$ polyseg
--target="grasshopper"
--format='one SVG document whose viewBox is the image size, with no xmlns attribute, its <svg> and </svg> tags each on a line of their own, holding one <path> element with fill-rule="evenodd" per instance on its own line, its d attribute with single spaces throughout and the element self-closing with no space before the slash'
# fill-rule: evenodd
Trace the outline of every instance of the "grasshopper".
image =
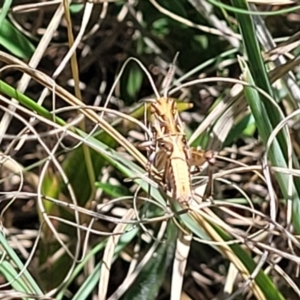
<svg viewBox="0 0 300 300">
<path fill-rule="evenodd" d="M 153 161 L 156 168 L 163 173 L 162 180 L 165 186 L 165 189 L 171 193 L 173 198 L 183 204 L 188 205 L 192 197 L 191 176 L 191 167 L 195 166 L 198 171 L 205 162 L 212 164 L 214 161 L 213 152 L 211 151 L 204 152 L 188 147 L 184 130 L 184 124 L 181 119 L 177 110 L 176 102 L 174 99 L 166 97 L 163 97 L 151 102 L 150 111 L 150 124 L 153 134 L 152 148 L 149 161 Z"/>
<path fill-rule="evenodd" d="M 206 162 L 213 165 L 214 161 L 213 152 L 211 151 L 206 152 L 197 150 L 188 146 L 186 139 L 184 124 L 181 119 L 177 109 L 177 104 L 175 100 L 167 96 L 168 88 L 174 73 L 174 67 L 177 56 L 176 55 L 166 78 L 164 85 L 164 93 L 163 97 L 159 97 L 155 100 L 150 101 L 150 125 L 153 135 L 149 145 L 150 152 L 148 159 L 151 164 L 152 161 L 154 165 L 162 175 L 162 181 L 166 191 L 171 193 L 173 199 L 183 204 L 188 205 L 192 197 L 191 174 L 191 167 L 196 167 L 197 171 Z"/>
</svg>

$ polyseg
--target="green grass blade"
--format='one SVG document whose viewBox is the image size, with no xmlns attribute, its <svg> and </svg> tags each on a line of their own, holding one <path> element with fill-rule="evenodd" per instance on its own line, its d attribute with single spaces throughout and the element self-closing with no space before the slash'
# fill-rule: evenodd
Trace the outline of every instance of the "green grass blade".
<svg viewBox="0 0 300 300">
<path fill-rule="evenodd" d="M 259 271 L 259 272 L 255 278 L 256 283 L 264 294 L 266 299 L 279 300 L 283 300 L 285 299 L 271 280 L 269 276 L 266 275 L 263 271 Z M 254 270 L 257 265 L 255 261 L 252 258 L 241 246 L 237 244 L 232 244 L 234 245 L 230 245 L 230 247 L 234 252 L 235 254 L 244 265 L 250 273 Z M 229 235 L 219 228 L 215 226 L 214 227 L 215 229 L 225 241 L 228 241 L 232 239 Z"/>
<path fill-rule="evenodd" d="M 0 265 L 0 272 L 6 280 L 6 281 L 11 283 L 11 285 L 15 292 L 18 292 L 26 294 L 30 294 L 32 293 L 30 289 L 26 284 L 26 282 L 22 277 L 18 276 L 18 272 L 16 271 L 12 265 L 12 264 L 7 261 L 3 261 Z"/>
<path fill-rule="evenodd" d="M 125 296 L 122 298 L 125 300 L 137 300 L 141 299 L 148 300 L 156 299 L 160 288 L 161 288 L 162 283 L 165 279 L 166 272 L 173 258 L 175 246 L 176 233 L 177 231 L 174 222 L 169 222 L 167 230 L 166 241 L 161 243 L 158 248 L 155 252 L 155 256 L 150 259 L 143 268 L 136 279 L 126 292 Z"/>
<path fill-rule="evenodd" d="M 3 25 L 5 19 L 11 6 L 12 2 L 12 0 L 5 0 L 0 13 L 0 32 L 1 34 L 1 29 Z"/>
<path fill-rule="evenodd" d="M 54 117 L 52 113 L 51 113 L 46 109 L 38 104 L 30 98 L 12 87 L 8 84 L 1 80 L 0 81 L 0 92 L 1 92 L 7 95 L 8 97 L 13 98 L 17 100 L 26 107 L 37 113 L 42 116 L 50 120 L 54 120 Z M 55 122 L 60 125 L 65 125 L 66 123 L 62 119 L 55 117 Z"/>
<path fill-rule="evenodd" d="M 226 9 L 226 10 L 240 14 L 243 16 L 248 15 L 246 16 L 254 15 L 267 16 L 271 16 L 283 14 L 287 14 L 291 12 L 296 11 L 300 8 L 300 5 L 293 5 L 290 7 L 285 8 L 276 10 L 274 11 L 249 11 L 247 8 L 243 7 L 235 6 L 235 3 L 233 6 L 227 5 L 223 3 L 216 0 L 209 0 L 207 1 L 218 7 L 222 9 Z"/>
<path fill-rule="evenodd" d="M 0 44 L 15 56 L 28 60 L 29 60 L 32 55 L 34 52 L 35 48 L 31 42 L 17 29 L 6 19 L 4 19 L 1 25 L 0 30 Z"/>
<path fill-rule="evenodd" d="M 4 236 L 0 233 L 0 243 L 1 247 L 6 254 L 11 260 L 14 264 L 19 270 L 24 270 L 21 277 L 18 278 L 16 284 L 16 288 L 21 288 L 17 291 L 21 291 L 42 296 L 43 293 L 37 284 L 35 280 L 28 271 L 27 269 L 24 269 L 24 265 L 21 261 L 19 257 L 15 252 L 10 246 Z M 15 267 L 11 265 L 7 260 L 6 262 L 2 262 L 0 273 L 9 281 L 16 278 L 17 273 L 14 273 Z"/>
<path fill-rule="evenodd" d="M 278 300 L 282 300 L 285 298 L 281 294 L 268 276 L 261 270 L 255 278 L 255 281 L 263 293 L 266 297 L 266 299 Z M 239 260 L 241 261 L 250 274 L 254 270 L 257 264 L 253 259 L 247 252 L 247 251 L 237 244 L 233 244 L 235 245 L 230 245 L 230 247 Z M 185 214 L 180 216 L 184 223 L 191 232 L 200 238 L 204 240 L 212 240 L 209 236 L 190 215 Z M 232 237 L 222 229 L 208 221 L 207 221 L 213 228 L 218 235 L 220 235 L 224 242 L 232 240 Z M 212 245 L 215 250 L 219 251 L 218 246 Z"/>
<path fill-rule="evenodd" d="M 241 66 L 245 80 L 252 85 L 260 88 L 270 95 L 274 95 L 262 57 L 251 16 L 247 15 L 236 15 L 239 22 L 242 35 L 249 61 L 249 70 L 245 63 L 241 62 Z M 271 133 L 275 127 L 282 119 L 280 111 L 267 99 L 252 88 L 245 87 L 245 93 L 246 99 L 250 107 L 256 122 L 259 133 L 265 145 Z M 284 174 L 275 174 L 285 199 L 293 199 L 293 223 L 297 231 L 300 232 L 300 221 L 298 217 L 300 214 L 300 179 L 295 177 L 291 194 L 289 194 L 288 188 L 289 176 Z M 273 166 L 287 167 L 287 142 L 285 130 L 279 132 L 270 149 L 269 157 Z M 244 9 L 248 9 L 247 3 L 243 0 L 231 0 L 235 7 Z M 298 167 L 297 159 L 293 156 L 293 164 Z"/>
</svg>

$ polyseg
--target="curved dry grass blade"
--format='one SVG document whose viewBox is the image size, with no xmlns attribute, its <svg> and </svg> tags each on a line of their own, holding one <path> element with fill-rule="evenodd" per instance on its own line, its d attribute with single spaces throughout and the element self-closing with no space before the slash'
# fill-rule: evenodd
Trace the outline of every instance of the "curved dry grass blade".
<svg viewBox="0 0 300 300">
<path fill-rule="evenodd" d="M 163 7 L 154 0 L 149 0 L 157 9 L 157 10 L 166 15 L 172 19 L 173 19 L 190 27 L 195 28 L 199 30 L 207 33 L 216 35 L 221 36 L 225 35 L 224 34 L 223 32 L 217 29 L 201 25 L 194 23 L 187 19 L 179 16 L 171 12 Z M 239 38 L 240 40 L 240 35 L 238 34 L 232 33 L 232 37 Z"/>
<path fill-rule="evenodd" d="M 243 88 L 242 85 L 249 86 L 249 82 L 227 78 L 206 78 L 204 79 L 196 80 L 192 82 L 184 84 L 172 90 L 171 94 L 183 87 L 206 82 L 219 81 L 230 83 L 236 83 L 232 88 L 228 94 L 206 117 L 192 134 L 188 141 L 188 145 L 191 145 L 206 129 L 211 127 L 211 125 L 215 123 L 213 130 L 213 135 L 214 135 L 208 148 L 212 150 L 217 150 L 225 139 L 234 121 L 241 112 L 245 111 L 247 104 L 244 100 Z M 299 65 L 300 58 L 298 57 L 270 71 L 269 76 L 272 83 L 279 79 Z M 262 93 L 262 90 L 256 87 L 252 86 L 252 88 L 255 88 Z M 268 96 L 264 94 L 265 97 Z"/>
<path fill-rule="evenodd" d="M 34 54 L 29 63 L 30 68 L 36 68 L 42 57 L 52 38 L 60 23 L 62 17 L 64 13 L 63 5 L 60 4 L 55 13 L 46 31 L 40 41 Z M 0 124 L 0 143 L 10 123 L 11 119 L 11 114 L 5 113 L 3 117 Z M 23 74 L 23 75 L 18 85 L 17 89 L 21 92 L 25 91 L 30 80 L 30 76 Z M 10 109 L 14 109 L 14 107 L 10 107 Z"/>
<path fill-rule="evenodd" d="M 300 42 L 299 39 L 299 33 L 296 37 L 292 37 L 292 43 L 291 46 L 286 40 L 285 46 L 281 48 L 277 47 L 262 17 L 258 15 L 252 16 L 254 25 L 255 23 L 256 33 L 260 42 L 266 51 L 272 51 L 273 54 L 275 51 L 270 49 L 277 48 L 276 54 L 274 61 L 275 69 L 285 64 L 288 60 L 282 54 L 286 55 L 294 48 L 298 46 Z M 288 90 L 291 95 L 291 99 L 294 105 L 300 107 L 300 91 L 299 87 L 296 82 L 296 78 L 292 71 L 287 72 L 289 73 L 282 75 L 281 79 L 285 84 Z M 256 6 L 250 4 L 251 11 L 257 11 Z M 296 42 L 293 41 L 296 38 Z M 278 53 L 281 52 L 281 55 Z"/>
<path fill-rule="evenodd" d="M 224 141 L 229 130 L 229 126 L 224 126 L 224 124 L 232 124 L 232 116 L 234 112 L 236 107 L 243 108 L 245 109 L 246 107 L 245 101 L 243 101 L 242 88 L 240 84 L 235 84 L 232 89 L 230 93 L 221 101 L 201 123 L 198 128 L 194 131 L 189 140 L 188 143 L 190 146 L 197 138 L 197 137 L 213 124 L 216 120 L 220 120 L 219 122 L 220 126 L 219 126 L 218 130 L 214 130 L 216 144 L 209 147 L 211 150 L 219 148 L 220 144 Z M 230 111 L 227 113 L 228 109 Z M 218 79 L 215 80 L 220 80 L 220 78 Z"/>
<path fill-rule="evenodd" d="M 180 52 L 177 52 L 169 69 L 167 75 L 164 80 L 162 86 L 163 93 L 163 97 L 167 98 L 170 85 L 172 80 L 173 80 L 175 72 L 175 64 L 177 60 L 179 53 Z"/>
<path fill-rule="evenodd" d="M 95 111 L 91 109 L 85 109 L 86 106 L 78 99 L 73 95 L 64 89 L 59 86 L 55 86 L 55 90 L 56 94 L 69 104 L 82 107 L 81 112 L 92 121 L 97 124 L 121 145 L 143 166 L 145 167 L 147 163 L 146 159 L 136 147 L 132 144 L 114 128 L 107 122 L 103 118 L 99 117 Z M 42 84 L 47 87 L 51 90 L 53 88 L 52 84 L 52 80 L 48 76 L 30 68 L 26 64 L 15 58 L 3 52 L 0 52 L 0 60 L 7 62 L 5 63 L 16 65 L 20 69 Z"/>
<path fill-rule="evenodd" d="M 229 268 L 227 275 L 226 280 L 224 287 L 224 292 L 226 295 L 230 295 L 232 294 L 234 290 L 234 286 L 236 278 L 238 277 L 239 272 L 237 268 L 236 268 L 234 264 L 230 263 Z"/>
<path fill-rule="evenodd" d="M 210 237 L 213 242 L 218 242 L 217 248 L 221 251 L 222 255 L 232 262 L 238 270 L 241 276 L 247 281 L 250 276 L 249 272 L 242 261 L 237 257 L 235 253 L 231 248 L 221 236 L 207 220 L 200 214 L 192 210 L 191 215 L 196 221 L 205 231 Z M 257 299 L 263 299 L 267 300 L 258 285 L 254 281 L 252 288 L 254 294 Z M 225 223 L 220 219 L 208 209 L 204 209 L 206 213 L 214 219 L 221 223 Z"/>
<path fill-rule="evenodd" d="M 232 46 L 232 48 L 240 48 L 240 39 L 235 36 L 236 34 L 224 21 L 224 20 L 221 21 L 216 13 L 215 13 L 213 5 L 208 1 L 200 0 L 188 0 L 195 8 L 201 16 L 203 18 L 205 18 L 208 23 L 213 25 L 218 30 L 223 33 L 222 37 L 228 41 Z"/>
<path fill-rule="evenodd" d="M 181 231 L 179 231 L 176 246 L 175 256 L 173 264 L 172 273 L 171 291 L 171 295 L 170 299 L 173 300 L 181 300 L 183 281 L 186 267 L 187 263 L 187 260 L 189 256 L 190 247 L 192 239 L 192 235 L 191 234 L 187 234 Z"/>
<path fill-rule="evenodd" d="M 129 225 L 125 222 L 130 220 L 135 216 L 135 212 L 134 209 L 129 209 L 122 219 L 122 220 L 126 221 L 123 223 L 119 223 L 115 228 L 112 234 L 108 240 L 104 253 L 102 266 L 101 270 L 99 283 L 98 290 L 98 299 L 101 300 L 105 300 L 108 288 L 108 284 L 109 280 L 111 267 L 115 248 L 121 236 L 119 233 L 126 230 L 125 229 Z"/>
</svg>

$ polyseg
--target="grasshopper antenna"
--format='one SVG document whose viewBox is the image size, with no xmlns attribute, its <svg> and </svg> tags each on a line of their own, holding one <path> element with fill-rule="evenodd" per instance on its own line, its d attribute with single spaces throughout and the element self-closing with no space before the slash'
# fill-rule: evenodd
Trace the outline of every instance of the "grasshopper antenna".
<svg viewBox="0 0 300 300">
<path fill-rule="evenodd" d="M 172 80 L 173 80 L 175 72 L 175 64 L 177 60 L 179 53 L 178 51 L 177 53 L 176 53 L 171 65 L 165 78 L 162 85 L 163 95 L 163 97 L 167 98 L 170 85 Z"/>
</svg>

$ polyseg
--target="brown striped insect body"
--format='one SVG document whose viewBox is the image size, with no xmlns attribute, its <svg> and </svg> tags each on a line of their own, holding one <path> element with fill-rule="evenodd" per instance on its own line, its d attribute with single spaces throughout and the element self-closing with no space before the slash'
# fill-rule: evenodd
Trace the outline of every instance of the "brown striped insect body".
<svg viewBox="0 0 300 300">
<path fill-rule="evenodd" d="M 155 138 L 154 142 L 156 151 L 156 155 L 154 164 L 163 174 L 163 181 L 166 186 L 167 190 L 171 192 L 173 198 L 182 203 L 188 204 L 191 197 L 191 182 L 189 160 L 189 153 L 184 131 L 184 127 L 177 110 L 177 106 L 175 100 L 171 98 L 161 97 L 151 104 L 151 125 Z"/>
<path fill-rule="evenodd" d="M 182 136 L 171 136 L 170 138 L 173 144 L 172 147 L 172 151 L 166 154 L 169 156 L 167 160 L 169 165 L 169 173 L 167 177 L 165 174 L 165 181 L 166 181 L 174 199 L 182 203 L 188 204 L 190 200 L 191 196 L 191 181 L 190 170 L 186 148 L 186 145 L 182 141 Z"/>
<path fill-rule="evenodd" d="M 170 192 L 173 198 L 183 204 L 189 204 L 192 195 L 191 176 L 191 166 L 195 167 L 197 173 L 207 161 L 211 166 L 214 162 L 214 153 L 211 151 L 204 151 L 188 147 L 184 130 L 184 124 L 181 120 L 177 109 L 177 105 L 174 99 L 166 97 L 161 97 L 151 103 L 150 112 L 150 122 L 154 138 L 153 139 L 153 143 L 152 154 L 154 154 L 153 164 L 162 173 L 162 180 L 165 186 L 166 190 Z"/>
</svg>

